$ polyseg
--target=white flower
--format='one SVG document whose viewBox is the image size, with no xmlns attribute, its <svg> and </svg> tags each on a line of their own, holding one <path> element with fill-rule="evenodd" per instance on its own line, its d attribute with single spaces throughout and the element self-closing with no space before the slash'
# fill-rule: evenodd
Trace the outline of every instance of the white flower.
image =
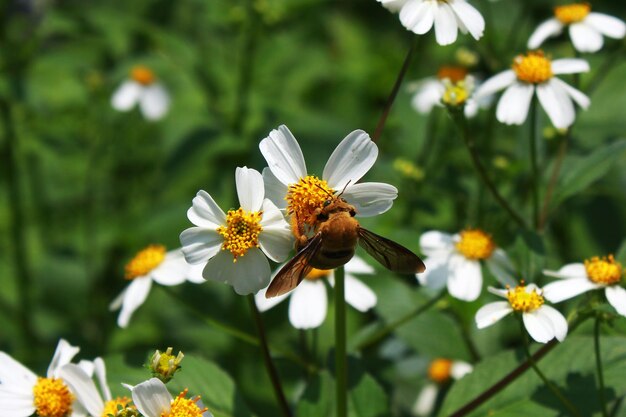
<svg viewBox="0 0 626 417">
<path fill-rule="evenodd" d="M 528 49 L 537 49 L 547 38 L 559 35 L 567 25 L 571 40 L 576 50 L 580 52 L 597 52 L 603 47 L 603 35 L 611 38 L 620 39 L 626 35 L 626 24 L 621 20 L 606 14 L 591 12 L 591 5 L 587 3 L 576 3 L 554 7 L 555 17 L 547 20 L 539 25 L 530 37 L 528 44 Z"/>
<path fill-rule="evenodd" d="M 290 296 L 289 313 L 289 321 L 295 328 L 302 329 L 316 328 L 322 325 L 327 314 L 328 301 L 326 288 L 322 278 L 327 277 L 330 284 L 334 286 L 334 270 L 323 270 L 313 269 L 294 290 L 286 294 L 268 299 L 265 295 L 266 289 L 255 295 L 256 304 L 260 311 L 266 311 Z M 371 266 L 355 255 L 345 266 L 345 294 L 346 302 L 358 310 L 364 312 L 374 307 L 377 301 L 376 294 L 367 286 L 352 274 L 373 274 L 374 270 Z"/>
<path fill-rule="evenodd" d="M 180 248 L 167 252 L 163 245 L 151 245 L 138 253 L 126 266 L 125 278 L 132 281 L 116 299 L 109 306 L 111 312 L 122 307 L 116 324 L 123 328 L 127 327 L 131 317 L 135 310 L 145 302 L 151 288 L 153 281 L 161 285 L 172 286 L 181 284 L 187 280 L 194 283 L 200 283 L 204 282 L 201 268 L 190 265 L 186 262 Z"/>
<path fill-rule="evenodd" d="M 162 381 L 156 378 L 152 378 L 133 387 L 128 385 L 124 385 L 132 391 L 132 399 L 138 410 L 144 417 L 155 417 L 184 415 L 188 417 L 212 417 L 212 414 L 203 406 L 199 396 L 192 399 L 185 398 L 186 394 L 186 390 L 182 392 L 175 398 L 173 398 Z"/>
<path fill-rule="evenodd" d="M 585 110 L 591 102 L 586 95 L 557 78 L 553 75 L 579 73 L 589 71 L 589 65 L 585 60 L 577 59 L 563 59 L 551 61 L 543 55 L 542 51 L 530 52 L 526 55 L 518 55 L 513 61 L 513 69 L 504 71 L 490 78 L 478 88 L 474 96 L 476 100 L 493 94 L 502 89 L 506 89 L 498 103 L 496 113 L 497 118 L 501 123 L 521 125 L 526 119 L 535 90 L 540 103 L 555 127 L 560 128 L 567 128 L 574 122 L 576 114 L 573 101 Z"/>
<path fill-rule="evenodd" d="M 557 271 L 543 270 L 544 274 L 552 277 L 561 278 L 561 280 L 549 283 L 544 288 L 544 297 L 551 302 L 556 303 L 572 298 L 585 292 L 597 289 L 603 289 L 608 302 L 615 308 L 620 315 L 626 316 L 626 290 L 620 285 L 623 278 L 623 272 L 622 265 L 611 255 L 606 258 L 595 257 L 582 263 L 567 264 Z"/>
<path fill-rule="evenodd" d="M 392 11 L 399 11 L 400 22 L 408 29 L 419 35 L 427 33 L 434 26 L 437 43 L 441 45 L 451 44 L 456 41 L 459 29 L 463 33 L 469 33 L 476 41 L 482 37 L 485 25 L 484 19 L 476 9 L 464 0 L 376 0 Z"/>
<path fill-rule="evenodd" d="M 133 68 L 130 75 L 130 79 L 122 83 L 114 93 L 111 99 L 111 104 L 114 109 L 125 112 L 130 110 L 139 103 L 139 107 L 144 117 L 149 120 L 157 120 L 162 118 L 167 113 L 170 103 L 170 98 L 168 93 L 162 84 L 158 83 L 152 71 L 144 66 L 138 66 Z"/>
<path fill-rule="evenodd" d="M 204 278 L 230 284 L 239 295 L 255 293 L 269 284 L 271 272 L 266 256 L 276 262 L 284 261 L 293 247 L 293 238 L 290 228 L 279 209 L 268 199 L 264 198 L 264 185 L 262 175 L 257 170 L 238 167 L 236 171 L 236 186 L 241 207 L 236 210 L 229 210 L 227 215 L 222 211 L 209 194 L 202 190 L 197 193 L 192 206 L 187 213 L 188 218 L 196 227 L 189 228 L 181 233 L 180 238 L 187 263 L 196 264 L 205 264 L 203 274 Z"/>
<path fill-rule="evenodd" d="M 85 387 L 79 384 L 70 388 L 65 382 L 62 371 L 79 351 L 79 347 L 71 346 L 67 341 L 60 339 L 51 362 L 48 368 L 46 377 L 39 377 L 4 352 L 0 352 L 0 416 L 27 417 L 36 414 L 41 416 L 52 415 L 65 415 L 73 417 L 81 417 L 85 415 L 85 411 L 81 405 L 74 400 L 74 395 L 80 395 Z"/>
<path fill-rule="evenodd" d="M 524 325 L 531 337 L 539 343 L 546 343 L 554 338 L 562 342 L 567 335 L 568 325 L 562 314 L 552 307 L 544 305 L 544 299 L 539 288 L 533 284 L 521 285 L 511 289 L 501 290 L 489 287 L 489 291 L 508 300 L 506 301 L 489 303 L 479 309 L 476 314 L 475 319 L 478 328 L 481 329 L 490 326 L 509 314 L 515 311 L 521 312 Z"/>
<path fill-rule="evenodd" d="M 432 361 L 428 370 L 428 376 L 429 380 L 420 392 L 412 409 L 413 413 L 418 416 L 430 416 L 435 406 L 438 394 L 441 386 L 449 383 L 451 379 L 456 381 L 468 374 L 472 372 L 473 368 L 469 363 L 462 361 L 440 358 Z"/>
<path fill-rule="evenodd" d="M 421 251 L 428 257 L 424 260 L 426 267 L 426 272 L 415 275 L 421 284 L 437 290 L 447 286 L 448 293 L 455 298 L 465 301 L 475 301 L 481 293 L 483 280 L 480 261 L 484 260 L 487 266 L 495 277 L 503 284 L 514 284 L 515 282 L 512 277 L 513 266 L 503 250 L 496 247 L 490 236 L 481 230 L 477 229 L 467 229 L 458 234 L 453 235 L 436 231 L 430 231 L 423 234 L 420 238 Z"/>
</svg>

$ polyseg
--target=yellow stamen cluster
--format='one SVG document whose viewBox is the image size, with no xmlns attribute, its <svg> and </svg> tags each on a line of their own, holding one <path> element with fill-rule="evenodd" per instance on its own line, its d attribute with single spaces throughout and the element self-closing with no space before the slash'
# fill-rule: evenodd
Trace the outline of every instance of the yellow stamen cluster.
<svg viewBox="0 0 626 417">
<path fill-rule="evenodd" d="M 173 375 L 180 369 L 180 365 L 184 357 L 183 353 L 179 351 L 178 355 L 175 356 L 172 354 L 173 348 L 169 346 L 164 354 L 158 350 L 152 356 L 150 363 L 150 368 L 154 376 L 160 379 L 164 382 L 167 382 L 172 379 Z"/>
<path fill-rule="evenodd" d="M 146 248 L 137 253 L 137 254 L 125 267 L 125 278 L 130 280 L 147 274 L 161 264 L 165 258 L 166 252 L 166 248 L 162 245 L 151 245 Z"/>
<path fill-rule="evenodd" d="M 327 200 L 334 194 L 334 190 L 328 186 L 327 182 L 314 176 L 307 176 L 300 179 L 297 183 L 289 185 L 286 199 L 288 203 L 287 210 L 290 215 L 294 216 L 297 222 L 302 222 L 306 223 L 310 221 L 309 219 L 316 209 L 323 207 L 323 203 Z"/>
<path fill-rule="evenodd" d="M 314 281 L 319 279 L 328 277 L 331 271 L 332 270 L 325 270 L 314 268 L 305 276 L 305 279 Z"/>
<path fill-rule="evenodd" d="M 238 210 L 228 210 L 226 221 L 227 225 L 218 227 L 216 231 L 225 238 L 222 246 L 222 250 L 227 250 L 231 252 L 233 256 L 233 262 L 237 262 L 237 257 L 245 255 L 250 248 L 259 247 L 258 238 L 262 230 L 260 223 L 262 216 L 262 212 L 249 212 L 245 211 L 240 207 Z"/>
<path fill-rule="evenodd" d="M 551 67 L 551 61 L 544 55 L 543 51 L 531 51 L 525 55 L 519 54 L 514 60 L 512 67 L 518 79 L 524 82 L 536 84 L 542 83 L 547 81 L 554 76 Z"/>
<path fill-rule="evenodd" d="M 438 70 L 437 74 L 437 78 L 441 80 L 448 79 L 450 82 L 455 83 L 464 80 L 468 73 L 467 69 L 462 67 L 450 66 L 443 66 Z"/>
<path fill-rule="evenodd" d="M 148 68 L 144 66 L 134 66 L 131 71 L 131 79 L 142 85 L 146 86 L 154 83 L 156 78 L 153 72 Z"/>
<path fill-rule="evenodd" d="M 584 263 L 587 275 L 590 280 L 595 283 L 609 285 L 617 283 L 621 281 L 623 274 L 623 269 L 620 262 L 616 262 L 612 254 L 607 257 L 600 258 L 598 257 L 594 257 L 589 260 L 585 260 Z"/>
<path fill-rule="evenodd" d="M 495 249 L 495 245 L 490 235 L 479 229 L 466 229 L 460 233 L 460 241 L 455 246 L 458 251 L 468 259 L 477 260 L 486 259 L 490 257 Z"/>
<path fill-rule="evenodd" d="M 562 23 L 566 25 L 579 22 L 585 19 L 590 12 L 591 8 L 590 4 L 586 3 L 576 3 L 568 5 L 558 6 L 554 8 L 554 14 L 557 19 Z"/>
<path fill-rule="evenodd" d="M 131 398 L 125 397 L 119 397 L 106 401 L 104 407 L 101 417 L 106 417 L 115 416 L 117 417 L 120 412 L 128 409 L 135 410 L 137 409 L 131 404 Z"/>
<path fill-rule="evenodd" d="M 447 382 L 451 376 L 452 361 L 448 359 L 439 358 L 432 361 L 429 367 L 428 372 L 428 377 L 433 381 L 440 384 Z"/>
<path fill-rule="evenodd" d="M 527 312 L 531 312 L 541 307 L 544 303 L 544 297 L 534 289 L 530 292 L 526 292 L 526 287 L 523 283 L 517 286 L 513 289 L 508 289 L 507 294 L 506 294 L 511 307 L 516 311 Z"/>
<path fill-rule="evenodd" d="M 197 403 L 200 399 L 200 396 L 196 396 L 196 397 L 192 399 L 184 398 L 187 394 L 188 390 L 186 389 L 179 394 L 176 398 L 171 401 L 170 411 L 161 413 L 161 417 L 201 417 L 203 413 L 207 411 L 208 408 L 200 409 Z"/>
<path fill-rule="evenodd" d="M 443 82 L 445 88 L 444 93 L 441 100 L 446 105 L 455 107 L 459 106 L 464 105 L 471 94 L 473 89 L 473 83 L 468 83 L 465 79 L 457 82 L 451 82 L 446 79 Z"/>
<path fill-rule="evenodd" d="M 72 411 L 71 407 L 74 400 L 74 397 L 62 380 L 57 378 L 44 378 L 40 377 L 33 388 L 34 401 L 34 405 L 36 409 L 36 415 L 43 417 L 65 417 L 70 415 Z"/>
</svg>

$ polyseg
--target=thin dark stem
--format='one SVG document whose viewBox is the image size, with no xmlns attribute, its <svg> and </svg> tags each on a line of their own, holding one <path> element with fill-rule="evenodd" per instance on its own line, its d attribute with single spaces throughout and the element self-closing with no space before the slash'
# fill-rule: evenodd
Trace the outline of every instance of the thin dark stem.
<svg viewBox="0 0 626 417">
<path fill-rule="evenodd" d="M 550 205 L 554 191 L 556 187 L 563 161 L 566 154 L 570 136 L 571 134 L 571 127 L 563 137 L 562 135 L 557 155 L 546 192 L 542 208 L 539 219 L 538 228 L 539 232 L 543 230 L 547 221 L 550 209 Z"/>
<path fill-rule="evenodd" d="M 346 341 L 346 311 L 344 271 L 344 267 L 342 266 L 335 270 L 335 284 L 334 288 L 335 302 L 335 360 L 336 406 L 337 408 L 336 417 L 347 417 L 348 413 L 347 402 L 347 379 L 348 373 L 347 364 Z"/>
<path fill-rule="evenodd" d="M 531 169 L 531 179 L 532 201 L 532 214 L 533 224 L 536 230 L 539 228 L 539 177 L 537 157 L 537 118 L 538 114 L 537 107 L 537 100 L 533 97 L 530 104 L 529 147 L 529 153 Z"/>
<path fill-rule="evenodd" d="M 283 391 L 279 376 L 276 368 L 271 357 L 269 347 L 267 341 L 264 324 L 260 313 L 254 300 L 254 296 L 250 295 L 248 298 L 249 303 L 259 335 L 260 344 L 266 369 L 270 378 L 279 407 L 282 413 L 286 417 L 291 417 L 291 411 Z"/>
<path fill-rule="evenodd" d="M 412 41 L 404 61 L 391 92 L 389 95 L 382 114 L 378 122 L 373 135 L 371 136 L 372 141 L 377 142 L 381 135 L 390 111 L 398 93 L 405 75 L 409 67 L 414 51 L 416 48 L 418 37 L 416 37 L 416 40 Z"/>
<path fill-rule="evenodd" d="M 450 310 L 450 313 L 455 321 L 458 325 L 461 332 L 461 335 L 470 354 L 471 358 L 473 362 L 477 362 L 481 360 L 480 354 L 472 338 L 469 330 L 467 324 L 463 320 L 461 316 L 457 312 Z"/>
<path fill-rule="evenodd" d="M 609 417 L 609 414 L 606 400 L 604 379 L 602 362 L 601 358 L 600 341 L 601 319 L 600 315 L 597 314 L 596 317 L 594 329 L 594 346 L 596 362 L 596 367 L 598 382 L 598 394 L 601 405 L 601 408 L 603 417 Z"/>
</svg>

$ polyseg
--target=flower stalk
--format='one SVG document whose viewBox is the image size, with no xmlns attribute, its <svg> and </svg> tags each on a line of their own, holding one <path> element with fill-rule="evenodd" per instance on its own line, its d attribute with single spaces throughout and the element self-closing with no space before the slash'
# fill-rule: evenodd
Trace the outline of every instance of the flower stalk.
<svg viewBox="0 0 626 417">
<path fill-rule="evenodd" d="M 345 289 L 345 274 L 344 267 L 342 266 L 335 270 L 335 348 L 336 402 L 336 417 L 347 417 L 347 365 L 346 342 L 346 312 Z"/>
<path fill-rule="evenodd" d="M 529 139 L 529 153 L 531 169 L 531 180 L 532 216 L 534 228 L 537 230 L 540 224 L 539 215 L 539 192 L 538 187 L 539 179 L 537 155 L 537 136 L 538 122 L 537 99 L 533 97 L 531 101 L 530 108 Z"/>
<path fill-rule="evenodd" d="M 598 381 L 598 392 L 599 400 L 601 405 L 602 417 L 610 417 L 608 410 L 606 398 L 602 363 L 600 345 L 600 331 L 602 319 L 598 312 L 596 315 L 594 330 L 594 348 L 596 363 L 596 369 Z"/>
</svg>

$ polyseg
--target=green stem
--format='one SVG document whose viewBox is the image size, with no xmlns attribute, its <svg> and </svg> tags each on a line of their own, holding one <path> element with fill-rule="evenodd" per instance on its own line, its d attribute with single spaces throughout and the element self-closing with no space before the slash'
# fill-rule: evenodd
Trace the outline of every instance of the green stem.
<svg viewBox="0 0 626 417">
<path fill-rule="evenodd" d="M 569 140 L 571 133 L 571 126 L 565 135 L 560 135 L 560 142 L 558 151 L 553 170 L 552 171 L 540 214 L 538 226 L 538 230 L 541 231 L 545 228 L 550 212 L 550 205 L 557 183 L 564 158 L 566 154 Z"/>
<path fill-rule="evenodd" d="M 267 342 L 266 334 L 264 324 L 260 313 L 256 305 L 253 294 L 247 297 L 252 312 L 259 336 L 260 341 L 260 345 L 265 366 L 271 381 L 274 391 L 277 400 L 282 413 L 286 417 L 291 417 L 291 412 L 282 388 L 281 382 L 276 368 L 270 354 L 269 346 Z"/>
<path fill-rule="evenodd" d="M 344 271 L 344 267 L 342 266 L 335 270 L 334 276 L 335 280 L 334 292 L 335 296 L 335 357 L 336 387 L 336 402 L 337 410 L 336 417 L 347 417 L 347 365 L 346 342 L 346 311 Z"/>
<path fill-rule="evenodd" d="M 529 349 L 530 342 L 527 331 L 524 326 L 521 316 L 519 319 L 521 331 L 524 340 L 523 343 L 523 348 L 528 361 L 535 372 L 553 394 L 564 406 L 573 417 L 582 417 L 573 405 L 561 392 L 556 385 L 551 382 L 539 368 Z"/>
<path fill-rule="evenodd" d="M 603 417 L 609 417 L 609 415 L 605 393 L 605 387 L 604 382 L 603 369 L 601 357 L 600 342 L 600 336 L 601 318 L 599 314 L 596 314 L 596 317 L 594 329 L 594 345 L 596 362 L 596 366 L 598 381 L 599 388 L 598 393 Z"/>
<path fill-rule="evenodd" d="M 529 145 L 529 152 L 531 168 L 532 212 L 533 226 L 538 230 L 539 224 L 539 192 L 538 188 L 539 178 L 537 156 L 537 119 L 538 114 L 537 107 L 537 100 L 533 97 L 531 101 L 530 108 Z"/>
</svg>

